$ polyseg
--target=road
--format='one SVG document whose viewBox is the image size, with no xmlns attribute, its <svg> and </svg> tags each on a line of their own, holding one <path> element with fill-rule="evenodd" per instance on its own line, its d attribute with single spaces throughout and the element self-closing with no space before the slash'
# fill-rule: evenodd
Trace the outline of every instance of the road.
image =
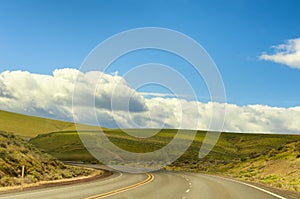
<svg viewBox="0 0 300 199">
<path fill-rule="evenodd" d="M 98 199 L 102 198 L 135 199 L 202 199 L 222 199 L 220 198 L 229 199 L 277 199 L 281 196 L 275 196 L 253 187 L 231 180 L 219 177 L 192 173 L 178 173 L 163 171 L 147 174 L 141 174 L 115 173 L 111 176 L 107 178 L 83 183 L 38 189 L 0 195 L 0 199 L 48 199 L 66 199 L 70 198 L 75 199 Z"/>
</svg>

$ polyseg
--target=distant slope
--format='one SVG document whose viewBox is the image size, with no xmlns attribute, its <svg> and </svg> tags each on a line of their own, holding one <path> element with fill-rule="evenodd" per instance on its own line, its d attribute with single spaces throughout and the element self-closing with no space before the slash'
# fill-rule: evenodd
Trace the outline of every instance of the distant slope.
<svg viewBox="0 0 300 199">
<path fill-rule="evenodd" d="M 0 110 L 0 130 L 4 131 L 9 132 L 26 137 L 34 137 L 38 135 L 39 134 L 61 131 L 75 130 L 76 128 L 74 123 L 55 120 L 37 117 L 14 113 Z M 98 129 L 98 127 L 90 126 L 86 125 L 82 125 L 81 129 L 82 128 L 88 129 L 90 130 L 94 129 Z"/>
<path fill-rule="evenodd" d="M 48 181 L 89 175 L 95 172 L 94 170 L 71 166 L 65 165 L 61 162 L 53 157 L 39 150 L 35 147 L 20 137 L 13 134 L 0 131 L 0 188 L 9 186 L 20 185 L 21 181 L 21 169 L 24 164 L 25 168 L 25 174 L 24 183 L 27 184 L 35 183 L 41 181 Z"/>
<path fill-rule="evenodd" d="M 13 133 L 24 136 L 33 137 L 37 135 L 37 134 L 48 133 L 55 131 L 60 131 L 67 128 L 71 128 L 75 129 L 75 127 L 73 123 L 54 120 L 41 118 L 32 116 L 30 116 L 14 113 L 4 111 L 0 111 L 0 130 Z"/>
<path fill-rule="evenodd" d="M 198 153 L 205 135 L 204 131 L 198 131 L 197 135 L 189 149 L 176 161 L 165 168 L 172 170 L 180 170 L 198 172 L 204 172 L 231 176 L 237 178 L 244 180 L 261 183 L 274 187 L 297 192 L 300 193 L 300 135 L 249 134 L 227 133 L 223 133 L 215 146 L 208 156 L 202 159 L 198 159 Z M 94 159 L 86 150 L 82 144 L 77 133 L 73 132 L 58 132 L 49 134 L 41 135 L 30 140 L 31 143 L 58 158 L 64 160 L 88 160 L 93 161 Z M 176 133 L 176 130 L 164 129 L 154 136 L 146 139 L 132 137 L 124 133 L 120 130 L 105 130 L 106 136 L 114 143 L 125 150 L 142 153 L 153 151 L 163 147 L 170 142 Z M 95 141 L 98 139 L 94 132 L 80 132 L 87 136 L 94 136 Z M 132 129 L 131 133 L 147 131 L 143 129 Z M 186 131 L 187 136 L 190 131 Z M 185 139 L 190 139 L 188 135 Z M 101 143 L 101 139 L 96 142 Z"/>
</svg>

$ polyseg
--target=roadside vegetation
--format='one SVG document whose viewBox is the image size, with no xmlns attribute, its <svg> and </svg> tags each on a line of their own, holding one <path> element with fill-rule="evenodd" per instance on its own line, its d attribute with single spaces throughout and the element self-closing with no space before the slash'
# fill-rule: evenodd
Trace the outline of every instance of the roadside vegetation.
<svg viewBox="0 0 300 199">
<path fill-rule="evenodd" d="M 23 181 L 25 186 L 31 184 L 56 180 L 70 179 L 70 178 L 87 176 L 99 174 L 103 172 L 97 170 L 78 167 L 66 165 L 52 156 L 40 151 L 34 146 L 19 136 L 15 135 L 11 133 L 0 131 L 0 190 L 2 190 L 1 187 L 8 187 L 21 185 L 22 182 L 21 175 L 22 166 L 25 166 L 25 176 Z"/>
</svg>

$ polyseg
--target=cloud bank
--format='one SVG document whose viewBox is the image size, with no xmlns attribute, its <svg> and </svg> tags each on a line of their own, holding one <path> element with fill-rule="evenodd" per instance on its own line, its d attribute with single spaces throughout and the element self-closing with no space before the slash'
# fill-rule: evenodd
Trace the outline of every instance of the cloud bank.
<svg viewBox="0 0 300 199">
<path fill-rule="evenodd" d="M 292 39 L 287 41 L 286 43 L 274 46 L 271 47 L 274 49 L 274 54 L 266 54 L 265 52 L 260 55 L 259 57 L 261 60 L 265 60 L 286 65 L 292 68 L 295 68 L 300 69 L 300 38 L 295 38 L 297 39 Z"/>
<path fill-rule="evenodd" d="M 73 121 L 72 106 L 72 100 L 75 80 L 79 81 L 81 91 L 78 97 L 75 109 L 81 113 L 75 117 L 81 122 L 90 124 L 93 119 L 93 111 L 95 111 L 100 125 L 107 127 L 132 128 L 173 128 L 196 129 L 209 130 L 209 124 L 211 117 L 211 111 L 214 104 L 182 99 L 170 98 L 150 93 L 151 98 L 145 98 L 146 93 L 140 93 L 131 88 L 124 79 L 116 74 L 110 75 L 95 71 L 93 72 L 83 73 L 75 69 L 65 69 L 55 70 L 52 75 L 46 75 L 34 74 L 23 71 L 5 71 L 0 74 L 0 109 L 10 111 L 45 117 Z M 267 133 L 271 132 L 288 133 L 299 133 L 300 127 L 300 106 L 288 108 L 277 107 L 273 107 L 262 105 L 255 105 L 239 106 L 232 104 L 226 104 L 226 118 L 224 126 L 224 131 L 245 132 L 262 132 Z M 85 100 L 87 95 L 93 95 L 95 92 L 95 109 L 87 104 Z M 94 91 L 91 86 L 94 81 L 98 80 L 100 75 L 103 75 L 97 85 L 97 89 Z M 113 97 L 114 106 L 110 105 Z"/>
</svg>

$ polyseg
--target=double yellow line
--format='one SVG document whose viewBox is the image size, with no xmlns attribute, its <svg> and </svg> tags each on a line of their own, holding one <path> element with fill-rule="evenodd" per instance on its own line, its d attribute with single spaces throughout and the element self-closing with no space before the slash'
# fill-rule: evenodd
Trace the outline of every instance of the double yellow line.
<svg viewBox="0 0 300 199">
<path fill-rule="evenodd" d="M 147 177 L 148 178 L 142 181 L 125 187 L 114 190 L 108 192 L 93 196 L 86 198 L 84 199 L 99 199 L 103 198 L 117 194 L 128 191 L 129 190 L 142 186 L 154 180 L 154 175 L 153 175 L 150 173 L 146 173 Z"/>
</svg>

